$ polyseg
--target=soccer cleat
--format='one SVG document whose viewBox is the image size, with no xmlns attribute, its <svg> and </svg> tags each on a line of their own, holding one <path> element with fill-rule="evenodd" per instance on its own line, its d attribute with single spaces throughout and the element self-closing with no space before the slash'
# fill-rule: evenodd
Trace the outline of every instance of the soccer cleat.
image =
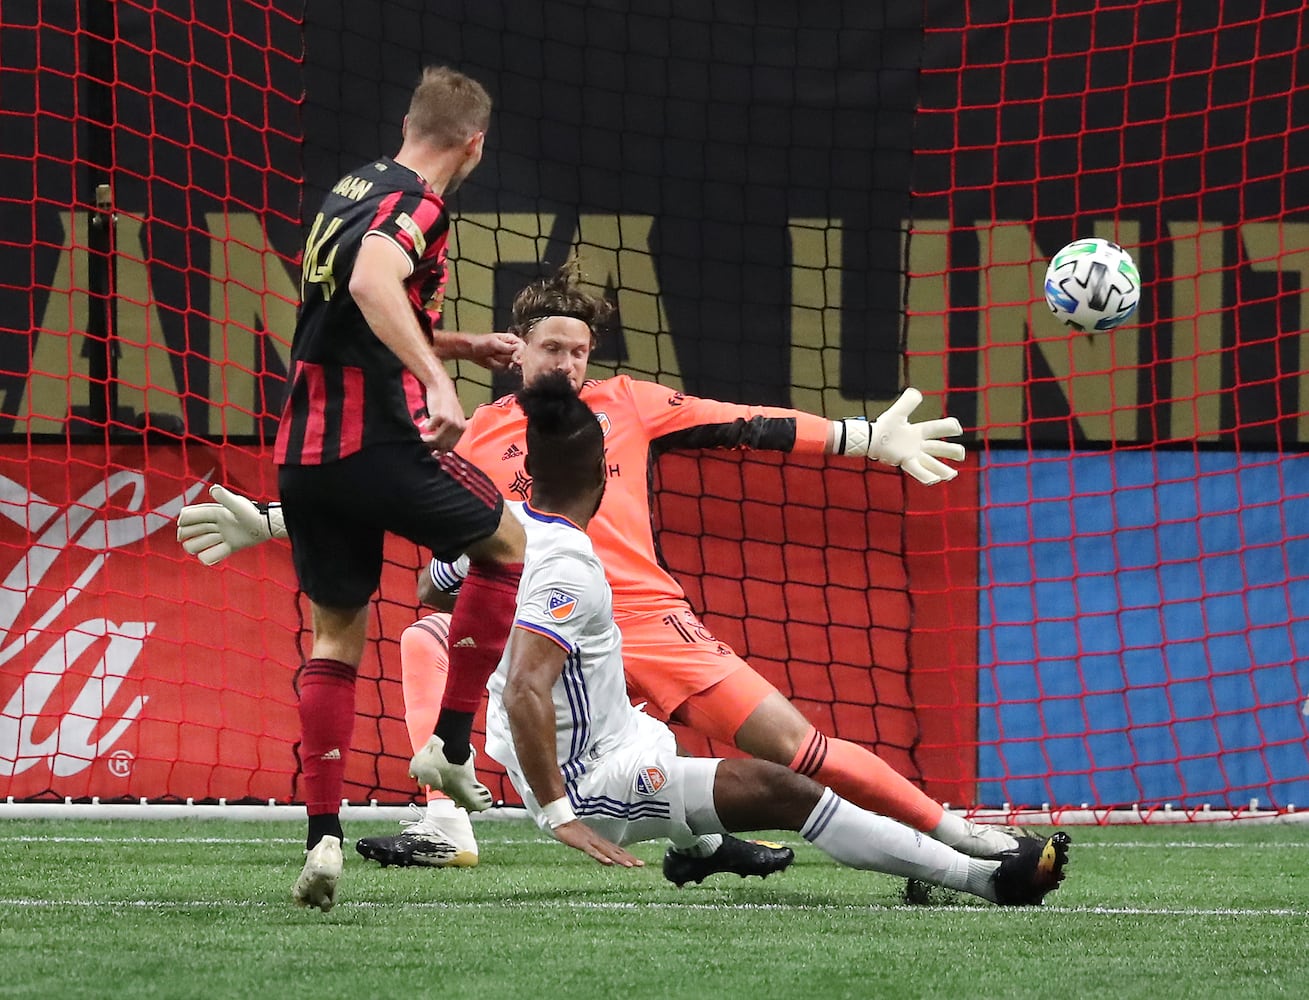
<svg viewBox="0 0 1309 1000">
<path fill-rule="evenodd" d="M 755 876 L 766 878 L 769 874 L 786 869 L 794 860 L 794 853 L 791 849 L 778 844 L 760 841 L 746 841 L 724 834 L 722 843 L 712 855 L 701 858 L 682 853 L 670 848 L 666 851 L 663 861 L 663 875 L 680 889 L 687 881 L 699 884 L 709 875 L 720 872 L 734 873 L 742 877 Z"/>
<path fill-rule="evenodd" d="M 988 858 L 1015 849 L 1017 840 L 1028 835 L 1021 827 L 1009 825 L 990 825 L 964 820 L 966 835 L 960 842 L 950 844 L 954 849 L 971 857 Z"/>
<path fill-rule="evenodd" d="M 478 864 L 478 847 L 467 812 L 447 799 L 434 799 L 425 810 L 410 806 L 418 815 L 418 820 L 407 822 L 399 835 L 362 838 L 356 842 L 356 850 L 364 858 L 378 862 L 384 867 L 391 865 L 403 867 L 472 867 Z"/>
<path fill-rule="evenodd" d="M 343 863 L 340 838 L 333 836 L 325 836 L 307 854 L 304 866 L 293 888 L 292 897 L 295 904 L 302 907 L 318 908 L 325 913 L 334 906 L 336 888 L 342 873 Z"/>
<path fill-rule="evenodd" d="M 992 885 L 997 903 L 1004 906 L 1040 906 L 1046 894 L 1058 888 L 1065 876 L 1064 869 L 1068 861 L 1071 838 L 1064 832 L 1060 831 L 1045 839 L 1026 836 L 1019 838 L 1019 845 L 1016 849 L 994 856 L 1001 863 L 992 877 Z"/>
<path fill-rule="evenodd" d="M 433 734 L 427 742 L 411 759 L 410 774 L 418 783 L 444 792 L 459 805 L 471 812 L 482 811 L 491 807 L 493 800 L 492 792 L 477 779 L 474 766 L 475 752 L 470 747 L 470 757 L 462 764 L 454 764 L 445 757 L 443 740 Z"/>
</svg>

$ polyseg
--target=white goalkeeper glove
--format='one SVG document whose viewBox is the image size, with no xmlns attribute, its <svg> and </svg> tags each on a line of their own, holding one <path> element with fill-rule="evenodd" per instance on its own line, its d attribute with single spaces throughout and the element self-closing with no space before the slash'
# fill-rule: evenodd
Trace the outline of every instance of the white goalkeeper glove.
<svg viewBox="0 0 1309 1000">
<path fill-rule="evenodd" d="M 867 457 L 899 468 L 926 486 L 956 478 L 958 470 L 945 464 L 941 459 L 962 461 L 966 455 L 963 445 L 939 439 L 962 434 L 962 429 L 957 419 L 951 417 L 911 423 L 908 418 L 922 401 L 922 394 L 911 386 L 884 412 L 873 422 L 858 417 L 834 422 L 837 454 Z"/>
<path fill-rule="evenodd" d="M 233 553 L 274 538 L 287 538 L 280 503 L 258 504 L 219 485 L 213 485 L 208 491 L 215 502 L 186 505 L 179 511 L 177 538 L 187 552 L 196 556 L 206 566 L 216 565 Z"/>
</svg>

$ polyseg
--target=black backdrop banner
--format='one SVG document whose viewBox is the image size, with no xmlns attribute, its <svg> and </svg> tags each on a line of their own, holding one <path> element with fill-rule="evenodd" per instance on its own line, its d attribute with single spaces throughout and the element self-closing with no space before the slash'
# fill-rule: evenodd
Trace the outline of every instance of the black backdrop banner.
<svg viewBox="0 0 1309 1000">
<path fill-rule="evenodd" d="M 1196 310 L 1221 315 L 1223 416 L 1214 440 L 1301 443 L 1298 273 L 1288 264 L 1252 265 L 1239 227 L 1247 221 L 1303 222 L 1308 201 L 1304 15 L 1292 0 L 1269 0 L 1254 13 L 1209 3 L 1034 4 L 1017 19 L 1009 2 L 897 4 L 661 0 L 637 6 L 612 0 L 459 0 L 438 4 L 363 0 L 198 6 L 189 19 L 126 2 L 100 7 L 22 0 L 4 6 L 4 155 L 0 167 L 0 434 L 22 433 L 25 414 L 44 414 L 38 429 L 97 434 L 92 408 L 72 385 L 96 349 L 94 333 L 67 352 L 42 347 L 42 337 L 84 338 L 94 326 L 94 260 L 82 261 L 99 184 L 109 180 L 118 217 L 118 335 L 160 345 L 168 356 L 149 370 L 163 393 L 125 404 L 109 418 L 129 428 L 141 408 L 175 411 L 189 434 L 212 437 L 271 434 L 280 398 L 303 221 L 337 176 L 398 146 L 406 100 L 425 63 L 451 63 L 484 82 L 497 103 L 485 163 L 452 201 L 470 233 L 465 257 L 495 272 L 482 306 L 498 327 L 521 281 L 561 261 L 598 217 L 623 234 L 617 260 L 642 258 L 652 276 L 647 315 L 625 314 L 600 357 L 630 364 L 638 329 L 672 349 L 638 371 L 707 396 L 853 413 L 891 399 L 906 378 L 905 263 L 917 220 L 944 220 L 951 232 L 935 269 L 948 272 L 942 385 L 949 409 L 986 437 L 986 267 L 975 234 L 995 220 L 1019 220 L 1047 253 L 1098 222 L 1131 223 L 1148 289 L 1139 319 L 1151 329 L 1128 364 L 1140 370 L 1142 406 L 1120 441 L 1184 440 L 1163 400 L 1175 395 L 1177 241 L 1185 226 L 1223 228 L 1218 284 L 1202 286 Z M 1024 434 L 1040 443 L 1043 416 L 1077 416 L 1049 374 L 1032 367 Z M 232 282 L 265 297 L 257 317 L 225 317 Z M 230 427 L 215 411 L 224 395 L 248 398 L 253 417 Z M 219 320 L 251 329 L 266 345 L 227 347 Z M 799 297 L 809 302 L 818 331 L 797 329 Z M 258 239 L 233 234 L 237 214 L 257 220 Z M 252 246 L 272 260 L 239 262 L 231 251 Z M 1292 250 L 1300 245 L 1283 233 L 1264 239 Z M 237 359 L 221 385 L 217 367 Z"/>
</svg>

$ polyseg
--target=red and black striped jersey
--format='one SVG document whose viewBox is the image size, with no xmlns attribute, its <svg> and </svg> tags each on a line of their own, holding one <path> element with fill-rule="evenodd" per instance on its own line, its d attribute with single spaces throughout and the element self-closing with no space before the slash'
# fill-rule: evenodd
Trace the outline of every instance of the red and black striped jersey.
<svg viewBox="0 0 1309 1000">
<path fill-rule="evenodd" d="M 412 269 L 405 286 L 421 327 L 429 336 L 439 316 L 446 283 L 446 260 L 449 219 L 443 200 L 418 174 L 387 157 L 348 173 L 329 191 L 313 223 L 303 252 L 300 305 L 291 351 L 291 366 L 274 458 L 279 465 L 315 465 L 342 459 L 368 445 L 418 438 L 417 420 L 425 416 L 425 396 L 421 384 L 373 332 L 349 292 L 350 278 L 361 242 L 370 233 L 389 239 L 409 257 Z"/>
</svg>

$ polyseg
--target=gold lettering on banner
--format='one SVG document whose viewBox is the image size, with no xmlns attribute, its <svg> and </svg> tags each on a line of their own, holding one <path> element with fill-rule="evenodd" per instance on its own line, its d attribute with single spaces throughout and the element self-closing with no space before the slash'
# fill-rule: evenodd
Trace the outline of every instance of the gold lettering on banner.
<svg viewBox="0 0 1309 1000">
<path fill-rule="evenodd" d="M 627 356 L 621 364 L 593 362 L 590 373 L 599 377 L 624 371 L 640 377 L 654 377 L 671 388 L 682 389 L 681 372 L 662 303 L 650 245 L 654 216 L 595 214 L 581 214 L 572 239 L 588 288 L 602 293 L 608 285 L 615 289 Z M 461 213 L 452 226 L 449 251 L 451 263 L 444 328 L 468 331 L 493 330 L 496 262 L 543 262 L 556 218 L 553 214 L 511 213 Z M 461 399 L 467 407 L 490 399 L 490 377 L 483 368 L 462 361 L 457 367 Z"/>
<path fill-rule="evenodd" d="M 1165 320 L 1171 313 L 1171 356 L 1156 358 L 1142 347 L 1147 331 L 1133 321 L 1118 331 L 1087 336 L 1061 326 L 1048 314 L 1042 288 L 1049 247 L 1040 247 L 1026 222 L 998 220 L 952 236 L 977 239 L 979 269 L 954 272 L 949 255 L 952 233 L 946 219 L 917 219 L 908 238 L 906 349 L 907 380 L 931 397 L 947 389 L 951 351 L 976 353 L 978 410 L 974 422 L 995 439 L 1020 439 L 1025 435 L 1028 341 L 1052 376 L 1084 438 L 1135 441 L 1140 407 L 1139 366 L 1148 362 L 1172 376 L 1154 383 L 1172 389 L 1156 404 L 1168 410 L 1169 439 L 1213 440 L 1218 436 L 1225 393 L 1223 327 L 1224 227 L 1213 221 L 1169 222 L 1172 274 L 1143 276 L 1146 285 L 1171 286 L 1161 302 Z M 244 436 L 258 431 L 258 417 L 277 401 L 261 399 L 258 368 L 265 348 L 287 365 L 298 297 L 294 268 L 271 248 L 257 213 L 207 214 L 211 376 L 207 400 L 215 411 L 198 433 Z M 624 371 L 681 389 L 683 383 L 650 247 L 653 216 L 581 214 L 571 240 L 591 288 L 612 290 L 621 313 L 627 355 L 621 364 L 596 364 L 593 375 Z M 789 219 L 792 403 L 800 409 L 840 416 L 862 405 L 840 395 L 844 232 L 839 219 L 800 217 Z M 33 331 L 32 364 L 27 386 L 13 414 L 24 432 L 59 434 L 73 409 L 84 410 L 90 399 L 87 359 L 83 357 L 89 302 L 88 222 L 84 213 L 63 213 L 64 244 Z M 120 406 L 134 410 L 181 415 L 185 396 L 200 390 L 184 383 L 178 345 L 167 344 L 142 251 L 142 219 L 120 212 L 117 217 L 116 304 Z M 491 212 L 459 215 L 451 232 L 446 328 L 487 332 L 494 328 L 497 266 L 519 263 L 530 269 L 546 258 L 557 220 L 553 214 Z M 1309 326 L 1309 223 L 1256 222 L 1238 227 L 1252 271 L 1294 273 L 1299 284 L 1299 328 Z M 1283 372 L 1298 441 L 1309 441 L 1309 366 L 1301 359 L 1300 372 Z M 977 309 L 953 321 L 978 323 L 976 342 L 950 343 L 951 285 L 955 280 L 971 283 L 961 301 L 970 301 L 975 281 Z M 490 400 L 491 377 L 485 368 L 463 361 L 455 369 L 466 408 Z M 1134 250 L 1141 236 L 1135 222 L 1101 220 L 1092 231 Z M 862 403 L 870 417 L 888 401 L 869 400 Z M 321 225 L 309 244 L 322 246 Z M 950 385 L 953 391 L 971 392 L 973 385 Z"/>
<path fill-rule="evenodd" d="M 494 331 L 495 283 L 496 264 L 500 261 L 534 262 L 543 259 L 554 220 L 552 214 L 480 212 L 458 213 L 450 230 L 448 246 L 448 278 L 443 309 L 443 328 L 450 331 L 489 332 Z M 467 410 L 491 400 L 491 373 L 473 362 L 454 362 L 455 376 L 461 401 Z"/>
<path fill-rule="evenodd" d="M 1038 244 L 1028 224 L 1001 220 L 978 230 L 979 251 L 980 399 L 979 423 L 989 427 L 992 438 L 1023 438 L 1026 388 L 1032 374 L 1027 368 L 1026 341 L 1030 333 L 1033 350 L 1038 351 L 1054 378 L 1084 436 L 1092 440 L 1130 439 L 1134 434 L 1137 402 L 1136 373 L 1138 333 L 1132 328 L 1095 335 L 1080 334 L 1055 321 L 1048 311 L 1043 292 L 1048 255 Z M 1109 223 L 1095 227 L 1095 234 L 1134 246 L 1140 234 L 1134 223 Z"/>
<path fill-rule="evenodd" d="M 279 357 L 282 370 L 289 367 L 290 344 L 294 331 L 298 301 L 296 284 L 288 267 L 268 243 L 261 221 L 252 213 L 206 213 L 207 230 L 214 238 L 211 260 L 210 314 L 213 322 L 209 354 L 214 363 L 208 392 L 217 411 L 210 421 L 209 434 L 227 436 L 256 434 L 258 416 L 269 412 L 276 417 L 281 401 L 280 388 L 274 390 L 274 399 L 261 399 L 258 364 L 264 350 Z"/>
<path fill-rule="evenodd" d="M 680 366 L 662 302 L 650 242 L 655 217 L 647 215 L 582 214 L 579 218 L 574 244 L 586 282 L 594 292 L 603 292 L 607 285 L 615 290 L 622 328 L 626 357 L 620 363 L 592 362 L 592 370 L 600 374 L 628 373 L 636 377 L 656 379 L 662 385 L 678 390 L 683 388 Z"/>
<path fill-rule="evenodd" d="M 117 337 L 121 352 L 118 362 L 119 388 L 118 394 L 119 404 L 138 413 L 149 412 L 182 416 L 183 395 L 189 390 L 179 383 L 173 366 L 179 359 L 166 347 L 162 323 L 150 284 L 146 261 L 140 258 L 142 219 L 120 214 L 117 221 L 115 268 L 117 296 Z M 191 428 L 198 433 L 208 433 L 209 427 Z"/>
<path fill-rule="evenodd" d="M 839 219 L 797 217 L 788 220 L 791 254 L 790 268 L 791 282 L 790 332 L 791 406 L 800 410 L 834 417 L 857 415 L 856 409 L 841 395 L 840 382 L 842 340 L 842 294 L 843 230 Z"/>
<path fill-rule="evenodd" d="M 1221 401 L 1224 393 L 1223 374 L 1222 311 L 1223 303 L 1223 231 L 1217 223 L 1176 221 L 1167 223 L 1173 244 L 1172 317 L 1173 335 L 1171 397 L 1162 401 L 1170 409 L 1170 438 L 1177 440 L 1214 440 L 1221 430 Z"/>
<path fill-rule="evenodd" d="M 44 311 L 33 334 L 34 340 L 28 383 L 17 413 L 18 428 L 33 433 L 60 433 L 72 408 L 86 406 L 90 400 L 87 361 L 81 354 L 88 310 L 86 253 L 88 226 L 86 213 L 62 212 L 60 218 L 65 239 L 47 298 Z"/>
<path fill-rule="evenodd" d="M 902 274 L 902 283 L 907 282 L 906 359 L 907 383 L 919 389 L 928 398 L 944 393 L 947 385 L 947 353 L 949 349 L 949 221 L 942 219 L 931 220 L 919 219 L 902 227 L 902 260 L 905 240 L 909 241 L 907 275 L 912 275 L 912 281 Z"/>
<path fill-rule="evenodd" d="M 286 265 L 269 246 L 260 220 L 255 213 L 210 213 L 205 220 L 211 237 L 210 312 L 213 321 L 209 357 L 213 360 L 209 399 L 216 409 L 207 426 L 191 429 L 200 434 L 241 435 L 254 433 L 261 407 L 276 407 L 278 400 L 260 401 L 256 368 L 261 336 L 286 367 L 298 300 L 297 287 Z M 36 334 L 29 383 L 18 416 L 32 433 L 59 433 L 73 408 L 85 408 L 90 398 L 87 361 L 82 355 L 89 305 L 87 291 L 87 225 L 85 213 L 63 214 L 67 237 Z M 115 266 L 118 404 L 133 411 L 182 416 L 183 395 L 197 390 L 180 385 L 174 366 L 178 356 L 165 342 L 159 314 L 149 283 L 146 263 L 140 256 L 142 219 L 119 212 L 117 217 Z M 263 324 L 265 332 L 256 331 L 256 322 Z"/>
<path fill-rule="evenodd" d="M 1309 328 L 1309 223 L 1244 223 L 1240 228 L 1252 271 L 1293 273 L 1298 276 L 1299 296 L 1298 324 L 1292 329 L 1303 331 Z M 1309 339 L 1300 333 L 1299 370 L 1295 377 L 1296 385 L 1295 397 L 1298 413 L 1296 438 L 1301 444 L 1309 442 Z"/>
</svg>

